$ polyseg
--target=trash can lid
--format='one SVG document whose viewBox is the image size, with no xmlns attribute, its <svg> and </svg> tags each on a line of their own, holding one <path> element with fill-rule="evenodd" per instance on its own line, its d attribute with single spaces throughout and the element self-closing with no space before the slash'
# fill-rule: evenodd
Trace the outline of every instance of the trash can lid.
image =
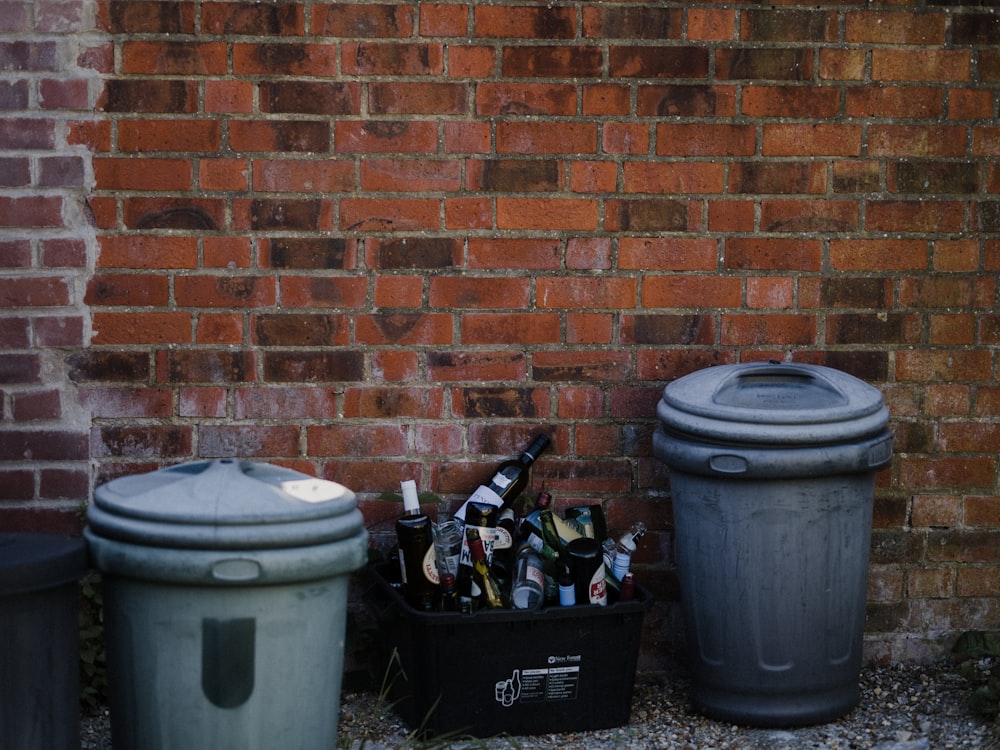
<svg viewBox="0 0 1000 750">
<path fill-rule="evenodd" d="M 87 569 L 86 545 L 83 539 L 60 536 L 51 534 L 14 532 L 10 533 L 0 533 L 0 596 L 47 589 L 73 582 L 81 578 Z"/>
<path fill-rule="evenodd" d="M 876 388 L 853 376 L 835 369 L 810 364 L 758 362 L 712 367 L 689 374 L 667 385 L 657 408 L 658 417 L 666 430 L 707 441 L 744 444 L 807 445 L 840 443 L 872 435 L 884 430 L 888 421 L 888 413 L 881 394 Z"/>
<path fill-rule="evenodd" d="M 99 487 L 86 516 L 93 535 L 149 546 L 202 549 L 262 549 L 323 544 L 358 535 L 365 530 L 354 492 L 339 484 L 278 466 L 230 459 L 186 463 L 144 474 L 118 478 Z"/>
</svg>

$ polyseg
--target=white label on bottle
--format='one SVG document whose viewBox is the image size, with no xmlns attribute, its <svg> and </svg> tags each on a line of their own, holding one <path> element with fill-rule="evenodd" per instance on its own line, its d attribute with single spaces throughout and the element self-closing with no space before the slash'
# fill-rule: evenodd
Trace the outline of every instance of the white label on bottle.
<svg viewBox="0 0 1000 750">
<path fill-rule="evenodd" d="M 491 482 L 502 489 L 506 489 L 513 481 L 513 480 L 509 478 L 498 472 L 494 476 Z"/>
<path fill-rule="evenodd" d="M 606 582 L 604 564 L 597 566 L 589 584 L 589 599 L 590 603 L 605 606 L 607 602 Z"/>
<path fill-rule="evenodd" d="M 466 508 L 470 502 L 478 502 L 488 504 L 498 508 L 502 507 L 504 503 L 503 499 L 498 495 L 487 487 L 480 485 L 455 513 L 454 517 L 465 523 Z"/>
<path fill-rule="evenodd" d="M 435 547 L 431 545 L 425 554 L 422 563 L 423 575 L 427 580 L 436 585 L 440 584 L 440 578 L 437 563 Z"/>
<path fill-rule="evenodd" d="M 490 529 L 494 536 L 493 549 L 508 549 L 512 547 L 513 541 L 511 534 L 505 527 L 497 527 L 494 529 Z"/>
</svg>

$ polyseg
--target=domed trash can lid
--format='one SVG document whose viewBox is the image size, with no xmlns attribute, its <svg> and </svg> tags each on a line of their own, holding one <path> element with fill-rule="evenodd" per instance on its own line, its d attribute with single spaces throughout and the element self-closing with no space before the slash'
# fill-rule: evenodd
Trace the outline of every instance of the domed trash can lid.
<svg viewBox="0 0 1000 750">
<path fill-rule="evenodd" d="M 667 385 L 656 410 L 661 423 L 667 431 L 706 441 L 756 445 L 814 445 L 853 441 L 877 434 L 885 429 L 889 417 L 881 394 L 874 386 L 837 369 L 808 364 L 759 362 L 712 367 L 689 374 Z"/>
</svg>

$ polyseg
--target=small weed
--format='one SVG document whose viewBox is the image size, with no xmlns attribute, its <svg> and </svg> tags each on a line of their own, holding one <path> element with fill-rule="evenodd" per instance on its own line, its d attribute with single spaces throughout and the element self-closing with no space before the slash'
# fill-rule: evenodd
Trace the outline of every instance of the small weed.
<svg viewBox="0 0 1000 750">
<path fill-rule="evenodd" d="M 968 631 L 961 635 L 953 648 L 953 654 L 959 661 L 959 673 L 976 687 L 969 701 L 970 710 L 994 719 L 994 735 L 1000 740 L 1000 632 Z"/>
</svg>

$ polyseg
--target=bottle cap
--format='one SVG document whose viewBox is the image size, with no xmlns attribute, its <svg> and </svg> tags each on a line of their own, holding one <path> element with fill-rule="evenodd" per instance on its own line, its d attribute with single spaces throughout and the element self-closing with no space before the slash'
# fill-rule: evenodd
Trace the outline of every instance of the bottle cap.
<svg viewBox="0 0 1000 750">
<path fill-rule="evenodd" d="M 456 585 L 456 579 L 454 574 L 447 572 L 440 574 L 440 587 L 445 590 L 453 589 Z"/>
<path fill-rule="evenodd" d="M 538 509 L 543 509 L 551 506 L 552 497 L 550 493 L 544 491 L 538 492 L 535 502 L 535 507 Z"/>
<path fill-rule="evenodd" d="M 486 554 L 482 539 L 478 537 L 468 539 L 468 542 L 470 554 L 473 561 L 484 560 L 486 559 Z"/>
<path fill-rule="evenodd" d="M 419 512 L 419 502 L 415 480 L 403 480 L 401 484 L 404 508 L 404 512 L 408 513 L 415 512 Z"/>
</svg>

